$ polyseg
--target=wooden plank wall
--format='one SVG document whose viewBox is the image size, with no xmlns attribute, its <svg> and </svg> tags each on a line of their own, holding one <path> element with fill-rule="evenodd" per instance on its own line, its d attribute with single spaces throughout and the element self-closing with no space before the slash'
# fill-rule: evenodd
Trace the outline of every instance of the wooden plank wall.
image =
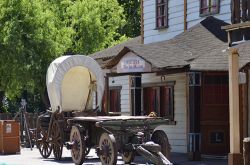
<svg viewBox="0 0 250 165">
<path fill-rule="evenodd" d="M 201 18 L 200 13 L 200 1 L 196 0 L 187 0 L 187 27 L 188 29 L 202 21 L 202 20 L 206 18 L 207 17 L 202 16 Z M 231 12 L 230 8 L 231 0 L 220 0 L 220 6 L 219 13 L 217 14 L 211 15 L 217 18 L 226 22 L 231 23 Z"/>
<path fill-rule="evenodd" d="M 121 111 L 122 115 L 130 115 L 130 95 L 129 80 L 129 76 L 119 76 L 115 77 L 110 77 L 109 80 L 109 86 L 111 87 L 120 86 L 122 87 L 121 92 Z"/>
<path fill-rule="evenodd" d="M 144 10 L 143 8 L 144 14 L 143 16 L 144 20 L 144 44 L 146 44 L 159 41 L 166 40 L 170 39 L 184 31 L 184 14 L 183 10 L 184 8 L 184 4 L 183 0 L 169 0 L 168 8 L 169 18 L 168 22 L 169 28 L 165 29 L 157 30 L 155 28 L 156 23 L 155 21 L 156 13 L 155 0 L 144 0 L 144 4 L 143 2 Z"/>
<path fill-rule="evenodd" d="M 247 76 L 248 75 L 247 81 L 248 79 L 248 93 L 247 91 L 248 95 L 248 137 L 250 137 L 250 94 L 249 96 L 250 92 L 250 70 L 249 68 L 248 72 Z"/>
<path fill-rule="evenodd" d="M 157 30 L 155 27 L 155 21 L 156 13 L 155 0 L 144 0 L 143 5 L 143 16 L 144 20 L 142 22 L 144 23 L 143 27 L 144 27 L 143 33 L 144 39 L 144 44 L 146 44 L 161 41 L 168 40 L 183 32 L 184 32 L 184 0 L 169 0 L 169 5 L 168 3 L 169 9 L 168 8 L 169 18 L 168 23 L 170 28 Z M 187 0 L 187 10 L 186 14 L 187 23 L 186 21 L 187 26 L 187 30 L 188 29 L 197 24 L 201 21 L 207 17 L 202 16 L 201 18 L 199 11 L 200 9 L 200 1 L 196 0 Z M 230 8 L 231 0 L 220 0 L 220 10 L 219 14 L 212 15 L 215 17 L 229 23 L 231 22 L 231 12 Z"/>
<path fill-rule="evenodd" d="M 187 98 L 186 87 L 186 74 L 184 73 L 180 73 L 178 74 L 174 74 L 166 76 L 165 82 L 168 81 L 175 81 L 174 92 L 174 121 L 176 121 L 176 125 L 161 126 L 156 129 L 161 129 L 165 131 L 169 139 L 172 148 L 171 152 L 187 153 L 187 103 L 186 96 Z M 160 83 L 161 81 L 161 76 L 156 76 L 156 74 L 155 73 L 151 73 L 149 74 L 142 74 L 142 84 Z"/>
</svg>

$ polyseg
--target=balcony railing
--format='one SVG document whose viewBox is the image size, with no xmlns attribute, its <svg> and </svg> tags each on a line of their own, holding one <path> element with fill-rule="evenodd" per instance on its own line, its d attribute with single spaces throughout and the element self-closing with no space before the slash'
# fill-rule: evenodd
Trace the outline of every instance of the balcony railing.
<svg viewBox="0 0 250 165">
<path fill-rule="evenodd" d="M 231 0 L 231 11 L 232 15 L 231 16 L 231 20 L 232 24 L 240 23 L 243 22 L 250 21 L 250 0 Z"/>
</svg>

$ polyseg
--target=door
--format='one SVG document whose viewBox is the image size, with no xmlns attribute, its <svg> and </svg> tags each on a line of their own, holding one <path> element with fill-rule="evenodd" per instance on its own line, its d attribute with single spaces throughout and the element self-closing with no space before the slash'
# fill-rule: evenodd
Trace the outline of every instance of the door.
<svg viewBox="0 0 250 165">
<path fill-rule="evenodd" d="M 202 92 L 201 106 L 200 119 L 201 143 L 201 150 L 202 154 L 217 155 L 227 155 L 229 152 L 229 99 L 228 78 L 228 74 L 224 73 L 203 73 Z"/>
</svg>

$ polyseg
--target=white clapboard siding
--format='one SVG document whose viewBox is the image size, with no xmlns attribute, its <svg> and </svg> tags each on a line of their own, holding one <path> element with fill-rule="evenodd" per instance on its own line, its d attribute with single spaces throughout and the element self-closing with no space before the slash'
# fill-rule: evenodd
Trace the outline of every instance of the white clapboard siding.
<svg viewBox="0 0 250 165">
<path fill-rule="evenodd" d="M 200 1 L 198 0 L 187 0 L 187 28 L 190 28 L 200 22 L 204 19 L 207 17 L 201 17 L 199 13 L 200 7 Z M 231 15 L 230 6 L 231 0 L 220 0 L 220 7 L 219 11 L 221 11 L 217 14 L 214 14 L 213 16 L 219 19 L 229 23 L 231 22 Z"/>
<path fill-rule="evenodd" d="M 169 28 L 160 30 L 155 29 L 156 22 L 155 21 L 156 13 L 156 9 L 155 5 L 156 1 L 154 0 L 144 0 L 143 6 L 144 8 L 144 16 L 143 14 L 144 20 L 144 43 L 146 44 L 170 39 L 184 31 L 184 25 L 183 27 L 184 22 L 183 15 L 184 15 L 183 8 L 183 1 L 181 0 L 169 0 L 169 5 L 168 3 L 169 8 L 168 10 L 169 16 L 168 25 L 169 23 Z"/>
<path fill-rule="evenodd" d="M 168 40 L 183 32 L 184 30 L 184 0 L 169 0 L 168 9 L 168 14 L 169 12 L 168 19 L 168 23 L 169 27 L 166 29 L 162 29 L 158 30 L 154 28 L 156 28 L 156 7 L 155 5 L 156 1 L 154 0 L 144 0 L 143 4 L 144 10 L 143 9 L 144 29 L 144 44 L 147 44 L 160 41 Z M 203 16 L 201 17 L 199 12 L 200 8 L 200 1 L 198 0 L 187 0 L 187 28 L 190 28 L 205 19 L 206 17 Z M 230 1 L 232 0 L 220 0 L 220 11 L 218 14 L 212 15 L 215 17 L 226 22 L 230 23 L 231 14 L 230 7 Z"/>
<path fill-rule="evenodd" d="M 172 148 L 171 152 L 187 153 L 187 150 L 187 105 L 186 100 L 187 96 L 186 91 L 186 74 L 185 73 L 181 73 L 177 74 L 167 75 L 165 81 L 175 81 L 174 92 L 174 113 L 175 111 L 174 120 L 176 121 L 176 125 L 159 126 L 157 129 L 160 129 L 165 131 L 169 139 Z M 153 83 L 160 83 L 161 81 L 161 76 L 156 76 L 156 74 L 155 73 L 151 73 L 149 74 L 143 74 L 142 77 L 142 84 Z"/>
<path fill-rule="evenodd" d="M 250 137 L 250 104 L 248 104 L 248 137 Z M 250 96 L 249 98 L 250 94 L 250 87 L 249 89 L 250 85 L 250 81 L 248 81 L 248 103 L 250 103 Z M 250 80 L 250 70 L 248 70 L 248 76 L 249 74 L 248 80 Z"/>
<path fill-rule="evenodd" d="M 111 87 L 118 86 L 122 87 L 121 92 L 121 109 L 122 115 L 130 115 L 130 100 L 129 83 L 129 76 L 119 76 L 115 77 L 110 77 L 109 80 L 109 86 Z"/>
</svg>

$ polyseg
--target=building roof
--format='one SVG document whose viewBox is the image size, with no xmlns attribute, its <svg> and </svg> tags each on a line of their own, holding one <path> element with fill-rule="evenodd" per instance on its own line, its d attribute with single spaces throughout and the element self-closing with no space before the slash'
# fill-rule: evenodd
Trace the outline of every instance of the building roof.
<svg viewBox="0 0 250 165">
<path fill-rule="evenodd" d="M 95 59 L 100 59 L 111 58 L 117 55 L 125 46 L 136 45 L 141 44 L 141 36 L 139 36 L 134 38 L 133 38 L 121 43 L 109 48 L 103 50 L 92 54 L 90 56 Z"/>
<path fill-rule="evenodd" d="M 216 52 L 220 54 L 227 48 L 227 35 L 225 31 L 221 30 L 221 26 L 229 25 L 224 22 L 213 17 L 208 17 L 200 23 L 170 40 L 159 42 L 143 45 L 127 46 L 126 50 L 128 49 L 144 59 L 148 62 L 152 64 L 153 68 L 164 69 L 173 68 L 177 68 L 189 66 L 191 67 L 190 69 L 200 70 L 204 67 L 209 70 L 217 70 L 205 59 L 208 58 L 216 65 L 216 59 L 210 59 L 209 53 Z M 115 65 L 126 52 L 121 51 L 117 56 L 107 63 L 106 67 L 111 67 Z M 199 59 L 201 63 L 195 63 Z M 217 67 L 220 69 L 224 67 Z"/>
<path fill-rule="evenodd" d="M 121 43 L 109 48 L 103 50 L 89 55 L 96 60 L 100 65 L 102 67 L 103 67 L 114 57 L 126 46 L 135 45 L 141 44 L 141 36 L 140 36 L 133 38 Z"/>
<path fill-rule="evenodd" d="M 229 53 L 228 48 L 227 35 L 226 31 L 221 29 L 222 26 L 225 26 L 229 24 L 213 17 L 207 17 L 207 18 L 191 28 L 184 32 L 178 35 L 172 39 L 165 41 L 157 42 L 149 44 L 131 45 L 127 45 L 115 56 L 105 64 L 105 68 L 111 68 L 117 64 L 123 56 L 129 52 L 133 52 L 134 54 L 139 56 L 152 65 L 153 71 L 169 69 L 189 68 L 190 70 L 201 71 L 228 71 L 228 55 Z M 250 43 L 246 43 L 244 44 L 238 45 L 240 57 L 240 68 L 246 65 L 250 60 Z"/>
</svg>

